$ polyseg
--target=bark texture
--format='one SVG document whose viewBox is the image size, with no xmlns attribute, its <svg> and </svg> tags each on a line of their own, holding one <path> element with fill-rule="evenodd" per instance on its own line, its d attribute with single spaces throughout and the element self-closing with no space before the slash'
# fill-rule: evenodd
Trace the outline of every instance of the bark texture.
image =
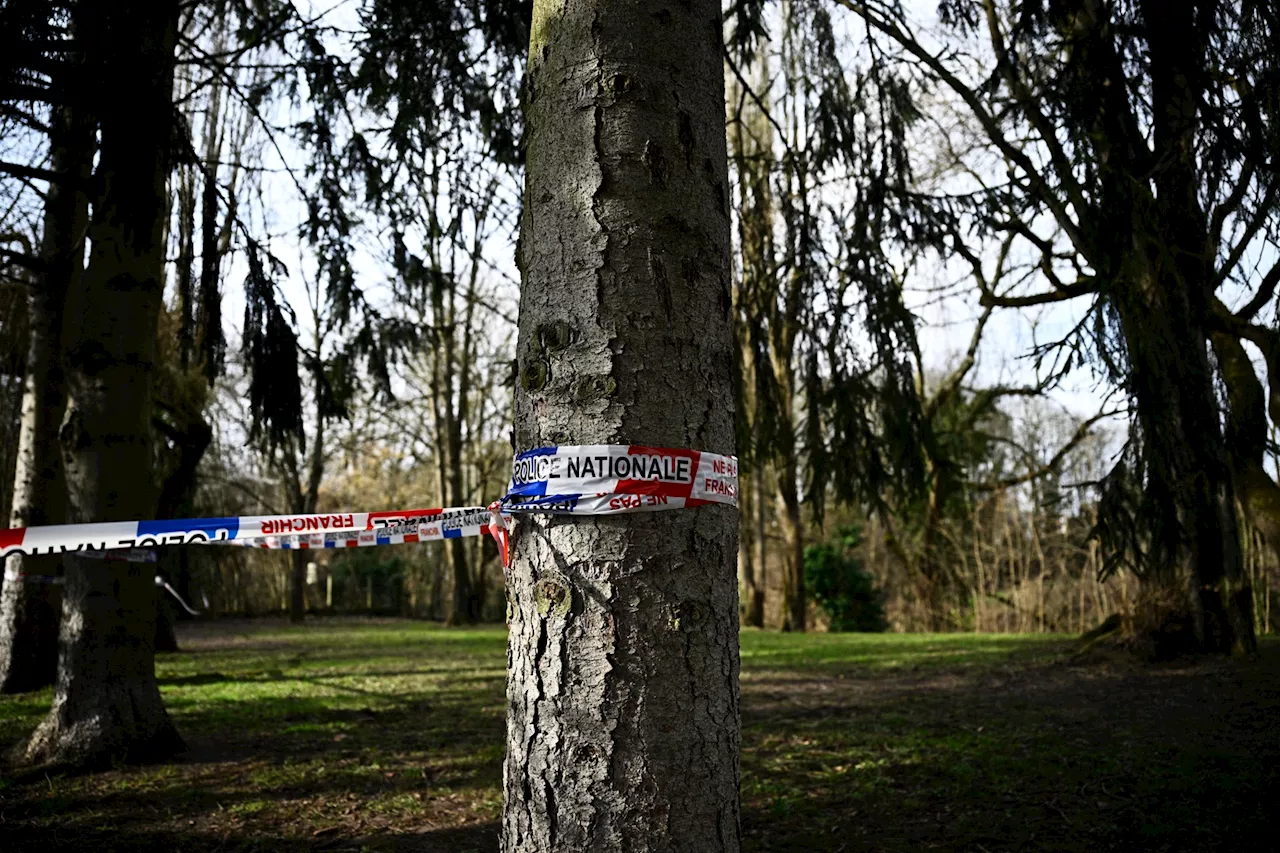
<svg viewBox="0 0 1280 853">
<path fill-rule="evenodd" d="M 1104 258 L 1124 260 L 1103 271 L 1120 286 L 1111 298 L 1127 343 L 1130 390 L 1136 400 L 1147 467 L 1144 490 L 1163 496 L 1162 503 L 1177 510 L 1157 521 L 1152 538 L 1163 565 L 1145 576 L 1139 622 L 1164 655 L 1192 651 L 1255 653 L 1252 594 L 1244 564 L 1236 508 L 1238 483 L 1233 482 L 1231 456 L 1220 421 L 1215 372 L 1209 358 L 1206 329 L 1213 313 L 1212 255 L 1201 248 L 1211 244 L 1209 218 L 1200 201 L 1196 138 L 1202 94 L 1209 71 L 1205 64 L 1204 30 L 1195 4 L 1181 0 L 1169 3 L 1142 3 L 1145 19 L 1162 23 L 1148 28 L 1154 144 L 1162 156 L 1148 187 L 1131 179 L 1140 170 L 1131 153 L 1145 144 L 1120 132 L 1112 132 L 1117 165 L 1107 162 L 1111 215 L 1129 219 L 1103 231 Z"/>
<path fill-rule="evenodd" d="M 87 218 L 87 200 L 83 190 L 91 165 L 93 151 L 92 128 L 83 108 L 62 107 L 54 111 L 50 134 L 52 170 L 73 177 L 73 181 L 51 182 L 47 193 L 40 253 L 45 268 L 28 295 L 29 339 L 10 528 L 65 523 L 65 487 L 57 432 L 65 411 L 66 394 L 62 368 L 64 303 L 69 292 L 78 288 L 83 265 L 84 235 Z M 0 693 L 17 693 L 36 689 L 55 683 L 62 590 L 53 584 L 8 581 L 0 594 Z M 31 557 L 12 555 L 5 568 L 26 574 L 52 576 L 60 572 L 60 559 L 55 556 Z"/>
<path fill-rule="evenodd" d="M 169 147 L 172 131 L 172 79 L 178 3 L 171 2 L 123 2 L 82 6 L 87 60 L 101 114 L 101 145 L 90 231 L 91 252 L 81 288 L 69 295 L 66 306 L 70 345 L 66 355 L 68 406 L 60 434 L 71 522 L 148 518 L 155 511 L 158 494 L 152 471 L 151 390 L 164 258 L 163 232 Z M 58 678 L 51 710 L 21 751 L 25 761 L 87 767 L 162 757 L 182 745 L 163 706 L 154 674 L 156 595 L 151 565 L 67 558 Z"/>
<path fill-rule="evenodd" d="M 721 23 L 719 2 L 538 1 L 534 5 L 526 110 L 528 143 L 515 443 L 518 449 L 573 443 L 644 444 L 732 453 L 734 393 Z M 719 507 L 594 519 L 530 515 L 518 518 L 509 584 L 508 751 L 504 774 L 503 846 L 507 853 L 622 850 L 714 852 L 739 850 L 739 723 L 735 511 Z"/>
</svg>

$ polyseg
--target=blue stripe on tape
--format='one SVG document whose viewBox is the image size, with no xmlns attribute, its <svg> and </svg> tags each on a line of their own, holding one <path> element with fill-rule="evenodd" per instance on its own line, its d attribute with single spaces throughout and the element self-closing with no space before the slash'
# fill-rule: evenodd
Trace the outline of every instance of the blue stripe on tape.
<svg viewBox="0 0 1280 853">
<path fill-rule="evenodd" d="M 234 538 L 238 533 L 240 520 L 236 517 L 225 517 L 221 518 L 152 520 L 137 522 L 137 537 L 156 536 L 173 533 L 184 533 L 192 531 L 200 531 L 211 539 L 217 539 L 219 531 L 227 531 L 227 538 Z"/>
<path fill-rule="evenodd" d="M 516 455 L 516 460 L 531 458 L 541 456 L 555 455 L 558 452 L 559 446 L 548 446 L 524 451 Z"/>
<path fill-rule="evenodd" d="M 541 497 L 546 494 L 547 480 L 541 480 L 539 481 L 533 481 L 513 487 L 508 494 L 526 497 Z"/>
<path fill-rule="evenodd" d="M 446 539 L 462 538 L 462 533 L 461 529 L 446 529 L 442 531 L 442 537 Z"/>
<path fill-rule="evenodd" d="M 582 495 L 576 494 L 548 495 L 550 496 L 533 495 L 534 500 L 520 500 L 521 497 L 526 497 L 517 490 L 513 490 L 507 496 L 502 499 L 501 504 L 506 508 L 513 510 L 528 510 L 535 511 L 544 507 L 551 511 L 561 512 L 575 509 Z"/>
</svg>

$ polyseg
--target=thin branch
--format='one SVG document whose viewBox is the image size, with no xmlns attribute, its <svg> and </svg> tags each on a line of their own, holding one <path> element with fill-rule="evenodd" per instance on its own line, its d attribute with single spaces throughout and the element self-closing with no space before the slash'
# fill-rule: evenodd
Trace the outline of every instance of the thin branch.
<svg viewBox="0 0 1280 853">
<path fill-rule="evenodd" d="M 1280 260 L 1271 267 L 1260 283 L 1258 291 L 1250 301 L 1234 315 L 1239 319 L 1247 321 L 1252 319 L 1272 298 L 1280 281 Z"/>
<path fill-rule="evenodd" d="M 991 293 L 985 293 L 980 296 L 980 305 L 1007 308 L 1022 308 L 1065 301 L 1098 292 L 1098 281 L 1093 278 L 1085 278 L 1052 291 L 1021 296 L 1002 296 Z"/>
<path fill-rule="evenodd" d="M 969 481 L 965 484 L 974 490 L 987 492 L 1004 490 L 1033 481 L 1054 471 L 1070 452 L 1090 435 L 1092 426 L 1102 420 L 1120 413 L 1114 410 L 1100 412 L 1079 425 L 1068 442 L 1061 447 L 1044 465 L 1020 475 L 992 481 Z"/>
<path fill-rule="evenodd" d="M 870 25 L 896 41 L 905 49 L 919 59 L 965 102 L 983 127 L 989 138 L 1007 158 L 1016 164 L 1027 177 L 1032 189 L 1048 207 L 1079 253 L 1088 258 L 1091 254 L 1077 225 L 1068 213 L 1065 206 L 1026 154 L 1011 143 L 1000 130 L 996 117 L 989 113 L 975 92 L 956 77 L 943 63 L 941 59 L 923 48 L 918 41 L 893 22 L 885 20 L 874 14 L 866 4 L 849 0 L 834 0 L 840 5 L 859 15 Z"/>
<path fill-rule="evenodd" d="M 38 167 L 4 161 L 0 161 L 0 173 L 10 174 L 18 177 L 51 182 L 65 182 L 71 179 L 70 175 Z"/>
</svg>

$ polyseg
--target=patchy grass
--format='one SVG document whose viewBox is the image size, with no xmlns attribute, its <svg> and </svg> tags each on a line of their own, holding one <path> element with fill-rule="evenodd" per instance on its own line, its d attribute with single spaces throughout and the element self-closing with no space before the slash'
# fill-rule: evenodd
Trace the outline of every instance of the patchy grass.
<svg viewBox="0 0 1280 853">
<path fill-rule="evenodd" d="M 1274 798 L 1280 779 L 1280 647 L 1269 643 L 1257 662 L 1208 661 L 1153 667 L 1126 663 L 1067 665 L 1063 638 L 994 636 L 788 635 L 748 632 L 743 635 L 743 790 L 745 849 L 755 851 L 1271 850 Z M 308 850 L 495 851 L 503 744 L 505 637 L 502 629 L 448 630 L 418 622 L 321 621 L 298 629 L 264 621 L 186 627 L 182 653 L 159 658 L 158 671 L 165 699 L 191 749 L 173 763 L 80 776 L 0 778 L 0 850 Z M 0 745 L 15 741 L 34 725 L 50 701 L 48 692 L 0 699 Z"/>
</svg>

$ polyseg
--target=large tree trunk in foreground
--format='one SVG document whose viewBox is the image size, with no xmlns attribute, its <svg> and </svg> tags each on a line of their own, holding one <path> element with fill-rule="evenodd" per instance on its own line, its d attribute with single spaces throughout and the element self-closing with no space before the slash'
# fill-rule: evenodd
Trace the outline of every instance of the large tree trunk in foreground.
<svg viewBox="0 0 1280 853">
<path fill-rule="evenodd" d="M 156 508 L 157 493 L 152 474 L 151 385 L 164 256 L 163 234 L 168 150 L 172 132 L 171 105 L 177 3 L 120 2 L 83 5 L 87 63 L 101 117 L 101 150 L 90 233 L 91 253 L 80 291 L 70 294 L 66 308 L 70 344 L 66 358 L 68 408 L 60 435 L 67 481 L 69 521 L 78 522 L 149 518 Z M 150 564 L 82 560 L 68 556 L 58 678 L 52 709 L 22 750 L 24 760 L 82 767 L 163 757 L 182 746 L 163 705 L 154 674 L 156 593 Z"/>
<path fill-rule="evenodd" d="M 534 5 L 527 100 L 528 144 L 515 442 L 519 450 L 554 444 L 625 443 L 733 452 L 733 369 L 720 4 L 711 0 L 642 3 L 538 0 Z M 518 519 L 509 584 L 508 749 L 504 773 L 503 848 L 509 853 L 603 850 L 733 852 L 740 849 L 736 519 L 732 507 L 703 508 L 602 518 L 526 515 Z"/>
<path fill-rule="evenodd" d="M 10 527 L 44 526 L 65 522 L 65 490 L 58 435 L 67 400 L 62 368 L 63 307 L 68 294 L 78 288 L 82 269 L 87 206 L 84 185 L 91 167 L 93 148 L 92 126 L 83 111 L 64 107 L 54 110 L 50 134 L 52 170 L 71 178 L 66 182 L 51 182 L 46 198 L 41 253 L 45 268 L 28 296 L 29 338 L 18 453 Z M 49 583 L 28 583 L 16 578 L 5 583 L 0 598 L 0 693 L 17 693 L 54 684 L 58 650 L 57 638 L 62 596 L 59 587 Z M 7 573 L 52 576 L 59 574 L 60 557 L 12 555 L 5 566 Z"/>
<path fill-rule="evenodd" d="M 1194 648 L 1203 652 L 1256 652 L 1252 612 L 1252 595 L 1245 572 L 1230 457 L 1221 426 L 1214 374 L 1208 355 L 1205 327 L 1213 315 L 1213 256 L 1204 252 L 1211 229 L 1199 197 L 1201 181 L 1196 154 L 1196 136 L 1203 88 L 1207 75 L 1202 14 L 1194 3 L 1156 4 L 1148 1 L 1142 4 L 1152 23 L 1146 28 L 1150 46 L 1155 148 L 1164 156 L 1154 172 L 1155 197 L 1142 198 L 1132 209 L 1135 218 L 1132 257 L 1146 264 L 1130 280 L 1130 293 L 1116 303 L 1130 344 L 1131 382 L 1137 396 L 1144 441 L 1155 447 L 1147 488 L 1169 488 L 1180 516 L 1177 547 L 1165 549 L 1177 555 L 1160 576 L 1144 578 L 1144 597 L 1159 613 L 1166 595 L 1184 599 L 1177 611 L 1189 615 Z M 1158 526 L 1155 540 L 1160 547 L 1163 532 Z"/>
</svg>

